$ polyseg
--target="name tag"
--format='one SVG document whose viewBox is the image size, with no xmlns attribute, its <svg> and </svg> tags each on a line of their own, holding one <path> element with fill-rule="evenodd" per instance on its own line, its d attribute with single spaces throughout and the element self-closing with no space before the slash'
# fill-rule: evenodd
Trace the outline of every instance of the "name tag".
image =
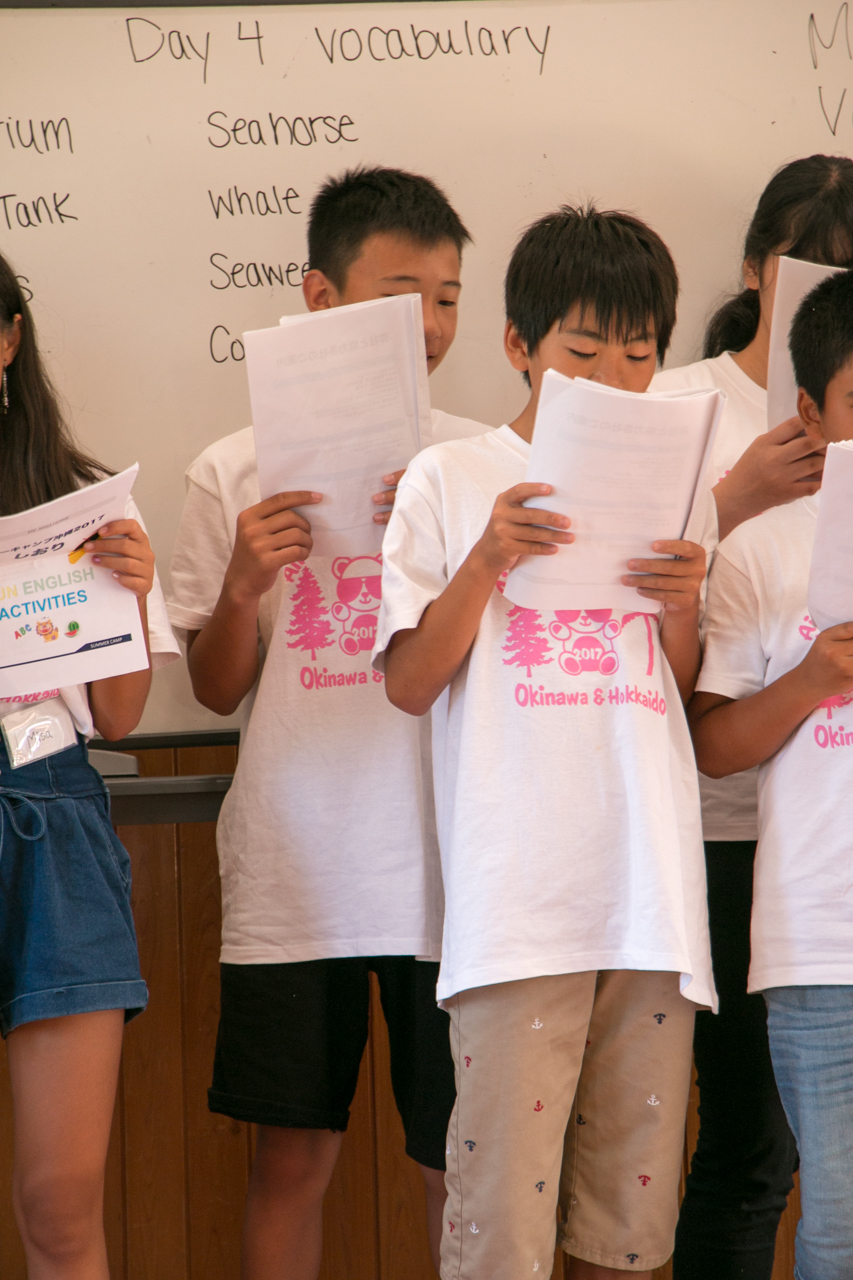
<svg viewBox="0 0 853 1280">
<path fill-rule="evenodd" d="M 71 714 L 62 698 L 54 697 L 5 715 L 0 720 L 0 727 L 11 765 L 15 769 L 67 749 L 77 744 L 77 734 Z"/>
</svg>

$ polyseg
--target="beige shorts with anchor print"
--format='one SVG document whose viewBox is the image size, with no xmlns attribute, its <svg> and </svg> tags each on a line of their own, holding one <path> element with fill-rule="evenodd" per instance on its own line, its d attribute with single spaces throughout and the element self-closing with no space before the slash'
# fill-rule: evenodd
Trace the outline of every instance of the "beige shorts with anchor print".
<svg viewBox="0 0 853 1280">
<path fill-rule="evenodd" d="M 593 971 L 528 979 L 469 990 L 447 1000 L 458 1094 L 448 1133 L 446 1206 L 441 1251 L 441 1280 L 544 1280 L 551 1275 L 560 1205 L 559 1244 L 570 1255 L 608 1267 L 638 1272 L 662 1265 L 673 1252 L 696 1006 L 679 994 L 679 975 L 671 972 Z"/>
</svg>

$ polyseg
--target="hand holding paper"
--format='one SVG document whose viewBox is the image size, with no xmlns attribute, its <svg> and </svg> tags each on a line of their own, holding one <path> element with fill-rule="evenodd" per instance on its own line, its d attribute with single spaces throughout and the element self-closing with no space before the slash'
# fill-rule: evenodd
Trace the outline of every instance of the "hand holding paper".
<svg viewBox="0 0 853 1280">
<path fill-rule="evenodd" d="M 528 507 L 546 507 L 570 518 L 574 542 L 548 558 L 524 557 L 508 576 L 506 597 L 524 608 L 637 608 L 637 589 L 622 582 L 630 561 L 648 557 L 652 543 L 682 538 L 725 398 L 716 390 L 657 394 L 624 392 L 582 379 L 570 380 L 549 369 L 544 375 L 527 474 L 528 482 L 547 482 L 554 487 L 547 498 L 530 498 Z"/>
<path fill-rule="evenodd" d="M 134 535 L 135 522 L 125 520 L 126 503 L 138 471 L 138 466 L 33 509 L 0 519 L 0 697 L 13 697 L 50 688 L 89 682 L 145 669 L 149 664 L 137 597 L 149 591 L 154 562 L 146 538 Z M 97 560 L 86 551 L 94 535 L 107 526 L 110 536 L 96 540 Z"/>
<path fill-rule="evenodd" d="M 301 512 L 310 522 L 314 553 L 323 556 L 371 554 L 380 550 L 383 528 L 374 518 L 374 495 L 381 476 L 406 467 L 420 447 L 421 434 L 429 420 L 426 360 L 420 295 L 408 294 L 283 319 L 279 327 L 244 334 L 253 415 L 261 497 L 294 490 L 320 491 L 322 502 Z"/>
</svg>

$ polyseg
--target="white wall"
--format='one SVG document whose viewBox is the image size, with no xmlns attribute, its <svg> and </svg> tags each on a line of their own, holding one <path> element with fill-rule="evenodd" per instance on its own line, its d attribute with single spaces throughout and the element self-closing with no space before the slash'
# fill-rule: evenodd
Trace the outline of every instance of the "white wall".
<svg viewBox="0 0 853 1280">
<path fill-rule="evenodd" d="M 678 262 L 684 291 L 670 363 L 694 359 L 710 307 L 736 281 L 740 243 L 753 206 L 770 173 L 783 161 L 816 151 L 848 151 L 853 141 L 853 69 L 842 17 L 832 48 L 815 41 L 816 69 L 809 48 L 809 14 L 827 44 L 839 11 L 837 0 L 625 0 L 625 2 L 320 5 L 303 7 L 0 11 L 0 249 L 27 279 L 51 368 L 84 444 L 115 468 L 139 459 L 142 471 L 136 492 L 165 571 L 182 505 L 185 466 L 212 440 L 249 423 L 244 366 L 224 355 L 241 333 L 303 308 L 297 283 L 305 259 L 305 214 L 315 187 L 330 173 L 366 161 L 397 165 L 432 175 L 443 185 L 476 239 L 466 256 L 458 342 L 431 384 L 434 404 L 498 425 L 522 403 L 522 389 L 501 354 L 501 275 L 518 232 L 536 216 L 567 199 L 630 209 L 647 219 L 666 238 Z M 223 723 L 194 706 L 182 665 L 158 676 L 143 727 L 170 730 Z M 276 188 L 283 212 L 215 217 L 212 197 Z M 240 288 L 211 264 L 297 264 L 284 284 Z M 315 118 L 316 142 L 304 124 L 279 123 L 277 145 L 272 118 Z M 215 127 L 258 120 L 235 137 Z M 67 120 L 58 137 L 41 122 Z"/>
</svg>

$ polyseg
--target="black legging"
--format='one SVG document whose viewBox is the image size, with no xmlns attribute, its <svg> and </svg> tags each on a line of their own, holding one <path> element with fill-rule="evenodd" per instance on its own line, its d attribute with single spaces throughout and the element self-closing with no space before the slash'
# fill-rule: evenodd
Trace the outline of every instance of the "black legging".
<svg viewBox="0 0 853 1280">
<path fill-rule="evenodd" d="M 755 841 L 705 843 L 711 942 L 715 980 L 720 1000 L 720 1013 L 701 1012 L 697 1014 L 694 1047 L 700 1093 L 700 1132 L 687 1183 L 676 1234 L 672 1280 L 771 1280 L 777 1227 L 793 1184 L 792 1174 L 797 1164 L 796 1148 L 776 1088 L 769 1051 L 764 1000 L 760 994 L 746 995 L 750 950 L 750 924 Z"/>
</svg>

